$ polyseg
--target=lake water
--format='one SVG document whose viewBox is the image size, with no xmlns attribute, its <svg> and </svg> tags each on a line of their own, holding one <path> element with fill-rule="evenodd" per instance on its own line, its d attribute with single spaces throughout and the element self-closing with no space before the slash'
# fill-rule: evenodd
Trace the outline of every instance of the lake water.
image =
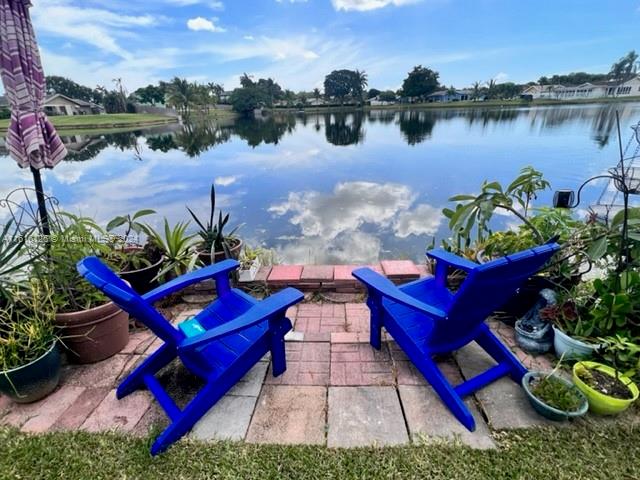
<svg viewBox="0 0 640 480">
<path fill-rule="evenodd" d="M 283 116 L 278 118 L 246 119 L 184 128 L 178 125 L 113 135 L 63 137 L 70 151 L 69 158 L 44 175 L 45 188 L 67 210 L 92 216 L 103 224 L 116 215 L 130 213 L 143 208 L 154 208 L 160 215 L 151 223 L 160 224 L 162 215 L 173 221 L 189 220 L 186 205 L 206 217 L 210 182 L 216 182 L 219 205 L 230 214 L 230 225 L 244 224 L 239 233 L 249 244 L 275 248 L 284 263 L 369 263 L 385 258 L 422 258 L 426 244 L 449 235 L 441 211 L 452 194 L 477 192 L 483 179 L 509 182 L 525 164 L 542 170 L 554 188 L 577 188 L 586 178 L 603 172 L 618 161 L 618 146 L 615 128 L 615 108 L 620 113 L 623 144 L 631 140 L 631 125 L 640 121 L 640 104 L 620 104 L 613 106 L 573 106 L 497 109 L 450 109 L 394 112 L 386 110 L 363 113 Z M 16 187 L 31 184 L 31 176 L 1 151 L 0 197 Z M 596 202 L 606 184 L 599 182 L 584 189 L 582 208 Z M 553 192 L 548 190 L 534 203 L 539 206 L 550 205 Z M 506 225 L 514 220 L 504 216 L 501 221 Z"/>
</svg>

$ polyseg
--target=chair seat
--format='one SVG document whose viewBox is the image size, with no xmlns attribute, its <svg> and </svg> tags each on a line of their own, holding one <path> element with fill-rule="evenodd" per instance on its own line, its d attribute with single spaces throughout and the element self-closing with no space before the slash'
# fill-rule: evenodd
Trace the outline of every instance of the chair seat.
<svg viewBox="0 0 640 480">
<path fill-rule="evenodd" d="M 268 329 L 268 322 L 266 321 L 259 324 L 219 340 L 214 341 L 198 351 L 201 357 L 211 369 L 213 374 L 217 373 L 220 374 L 230 367 L 235 361 L 243 356 L 253 347 L 266 340 Z"/>
</svg>

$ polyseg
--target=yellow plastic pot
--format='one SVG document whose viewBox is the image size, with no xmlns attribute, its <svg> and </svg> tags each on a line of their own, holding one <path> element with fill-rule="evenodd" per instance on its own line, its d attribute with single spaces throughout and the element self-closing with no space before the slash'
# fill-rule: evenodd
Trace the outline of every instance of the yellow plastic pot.
<svg viewBox="0 0 640 480">
<path fill-rule="evenodd" d="M 578 375 L 586 369 L 596 370 L 610 376 L 615 377 L 616 373 L 615 369 L 597 362 L 587 361 L 576 362 L 573 368 L 573 380 L 578 389 L 584 393 L 588 400 L 589 404 L 589 409 L 594 413 L 602 415 L 613 415 L 621 412 L 627 409 L 638 397 L 640 392 L 637 386 L 626 376 L 618 373 L 618 379 L 624 383 L 630 390 L 633 396 L 629 399 L 619 399 L 604 394 L 594 389 L 581 380 Z"/>
</svg>

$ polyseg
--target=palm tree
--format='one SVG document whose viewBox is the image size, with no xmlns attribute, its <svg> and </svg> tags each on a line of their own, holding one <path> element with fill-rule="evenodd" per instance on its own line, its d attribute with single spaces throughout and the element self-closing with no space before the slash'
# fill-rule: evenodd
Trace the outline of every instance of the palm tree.
<svg viewBox="0 0 640 480">
<path fill-rule="evenodd" d="M 481 83 L 480 81 L 476 81 L 472 84 L 473 92 L 473 99 L 476 100 L 479 98 L 481 87 Z"/>
<path fill-rule="evenodd" d="M 242 87 L 245 88 L 252 86 L 253 86 L 254 82 L 253 83 L 252 77 L 245 72 L 240 78 L 240 82 Z"/>
<path fill-rule="evenodd" d="M 359 99 L 357 100 L 362 101 L 363 95 L 365 90 L 368 85 L 368 77 L 365 71 L 356 70 L 355 72 L 354 83 L 353 87 L 354 95 Z"/>
<path fill-rule="evenodd" d="M 319 100 L 321 96 L 321 92 L 319 88 L 315 87 L 313 91 L 314 98 L 317 100 Z"/>
<path fill-rule="evenodd" d="M 487 94 L 488 98 L 494 98 L 495 94 L 496 80 L 492 78 L 487 83 L 488 92 Z"/>
<path fill-rule="evenodd" d="M 167 103 L 173 106 L 186 115 L 188 115 L 190 106 L 193 100 L 194 88 L 186 79 L 182 79 L 178 77 L 174 77 L 168 85 Z"/>
<path fill-rule="evenodd" d="M 221 96 L 224 92 L 224 89 L 222 85 L 214 82 L 209 82 L 207 85 L 210 95 L 214 97 L 214 103 L 220 102 L 219 101 Z"/>
</svg>

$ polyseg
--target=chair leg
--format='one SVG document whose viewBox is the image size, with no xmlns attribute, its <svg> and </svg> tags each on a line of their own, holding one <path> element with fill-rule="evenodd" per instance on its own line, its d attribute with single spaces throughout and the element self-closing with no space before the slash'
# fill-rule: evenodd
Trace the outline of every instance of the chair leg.
<svg viewBox="0 0 640 480">
<path fill-rule="evenodd" d="M 202 418 L 231 387 L 236 379 L 227 371 L 220 377 L 213 382 L 205 385 L 189 403 L 183 411 L 179 418 L 173 421 L 155 440 L 151 448 L 151 454 L 154 456 L 164 451 L 172 444 L 178 440 L 190 430 L 200 418 Z"/>
<path fill-rule="evenodd" d="M 381 338 L 382 328 L 381 309 L 379 303 L 381 299 L 374 297 L 370 291 L 367 301 L 367 305 L 370 310 L 370 343 L 373 348 L 380 350 L 381 348 Z"/>
<path fill-rule="evenodd" d="M 480 333 L 475 340 L 494 360 L 500 364 L 505 364 L 509 367 L 512 380 L 519 384 L 522 378 L 528 371 L 513 354 L 491 331 L 488 326 L 484 325 Z"/>
<path fill-rule="evenodd" d="M 272 369 L 272 373 L 275 378 L 285 372 L 286 368 L 286 355 L 284 335 L 279 332 L 275 332 L 271 335 L 270 346 Z"/>
<path fill-rule="evenodd" d="M 119 386 L 116 393 L 117 398 L 120 399 L 140 388 L 144 383 L 143 376 L 147 374 L 154 374 L 173 360 L 177 355 L 176 350 L 165 343 L 131 373 L 127 377 Z"/>
<path fill-rule="evenodd" d="M 475 431 L 475 421 L 473 416 L 462 399 L 455 391 L 449 382 L 431 358 L 425 358 L 415 364 L 418 369 L 423 375 L 434 389 L 444 403 L 458 420 L 470 431 Z"/>
</svg>

